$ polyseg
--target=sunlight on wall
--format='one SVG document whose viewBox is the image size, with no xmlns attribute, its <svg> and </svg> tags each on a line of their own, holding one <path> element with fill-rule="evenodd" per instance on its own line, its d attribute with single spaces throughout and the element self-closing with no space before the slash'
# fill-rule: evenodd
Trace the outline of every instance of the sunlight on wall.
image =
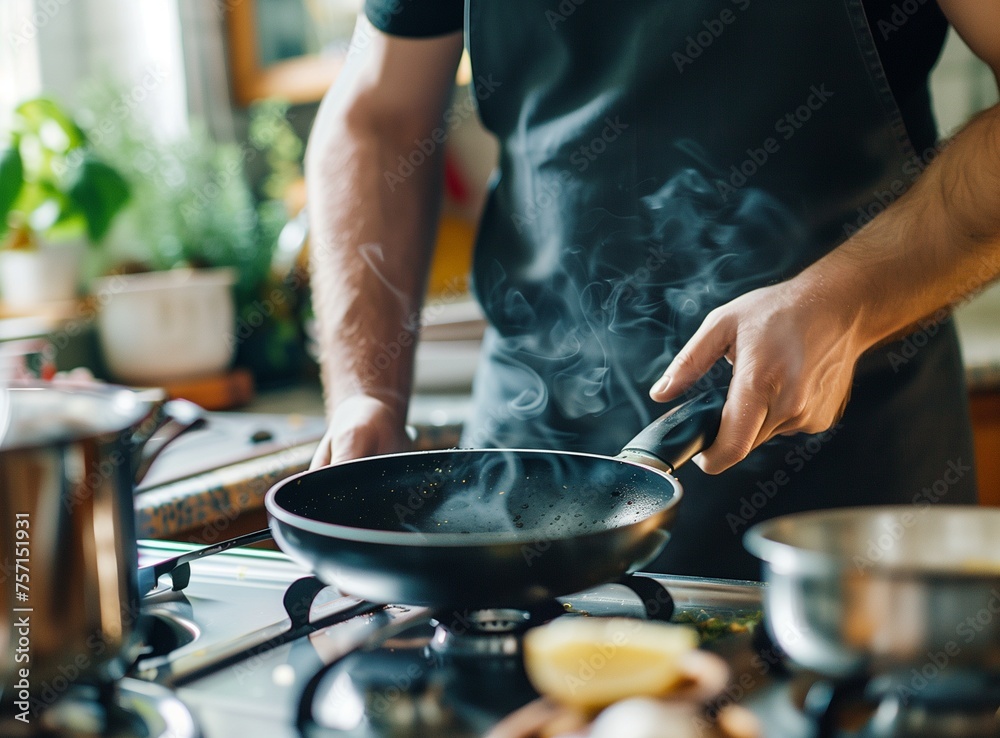
<svg viewBox="0 0 1000 738">
<path fill-rule="evenodd" d="M 141 109 L 162 136 L 172 137 L 186 133 L 188 122 L 187 90 L 177 0 L 86 0 L 0 0 L 0 128 L 4 125 L 12 107 L 20 101 L 43 93 L 52 96 L 72 109 L 77 103 L 81 84 L 95 77 L 114 78 L 124 89 L 120 109 L 127 112 Z"/>
<path fill-rule="evenodd" d="M 18 101 L 38 94 L 41 90 L 41 85 L 37 38 L 39 34 L 38 24 L 47 22 L 45 14 L 35 14 L 33 0 L 4 0 L 0 5 L 0 130 L 8 125 L 10 112 Z"/>
</svg>

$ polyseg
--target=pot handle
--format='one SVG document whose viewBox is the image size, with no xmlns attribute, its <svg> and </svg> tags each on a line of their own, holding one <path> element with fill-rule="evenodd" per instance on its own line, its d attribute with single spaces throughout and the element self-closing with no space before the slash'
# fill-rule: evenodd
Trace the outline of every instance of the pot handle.
<svg viewBox="0 0 1000 738">
<path fill-rule="evenodd" d="M 661 468 L 665 467 L 671 473 L 714 442 L 720 426 L 723 408 L 729 385 L 714 387 L 668 411 L 641 431 L 624 448 L 619 457 Z"/>
<path fill-rule="evenodd" d="M 196 560 L 235 548 L 242 547 L 272 539 L 271 530 L 269 528 L 243 535 L 215 544 L 203 547 L 159 562 L 155 564 L 138 568 L 139 594 L 143 596 L 157 587 L 158 581 L 164 574 L 171 574 L 175 576 L 171 587 L 176 591 L 183 589 L 187 584 L 190 574 L 190 569 L 181 568 Z M 176 575 L 183 573 L 180 577 Z"/>
<path fill-rule="evenodd" d="M 185 432 L 202 427 L 206 424 L 203 409 L 194 403 L 183 399 L 174 399 L 164 403 L 131 435 L 133 480 L 136 485 L 144 478 L 152 464 L 164 448 Z M 156 437 L 155 443 L 150 442 Z"/>
</svg>

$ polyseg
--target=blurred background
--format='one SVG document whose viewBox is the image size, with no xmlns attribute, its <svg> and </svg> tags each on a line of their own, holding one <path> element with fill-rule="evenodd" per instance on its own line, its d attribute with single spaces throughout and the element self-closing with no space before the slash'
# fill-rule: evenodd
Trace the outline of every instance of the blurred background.
<svg viewBox="0 0 1000 738">
<path fill-rule="evenodd" d="M 0 14 L 0 211 L 7 213 L 0 235 L 0 337 L 9 371 L 44 375 L 82 367 L 102 379 L 142 386 L 157 385 L 214 409 L 246 407 L 323 413 L 310 337 L 312 323 L 306 257 L 308 245 L 301 160 L 318 102 L 340 70 L 361 0 L 2 0 Z M 427 396 L 431 415 L 441 422 L 461 421 L 462 400 L 468 393 L 484 322 L 468 294 L 467 274 L 475 226 L 496 154 L 495 142 L 478 125 L 467 63 L 458 74 L 447 154 L 447 193 L 417 369 L 417 408 Z M 991 290 L 958 308 L 979 441 L 1000 448 L 1000 291 Z M 996 99 L 996 85 L 989 71 L 952 33 L 932 80 L 939 127 L 945 136 Z"/>
<path fill-rule="evenodd" d="M 315 380 L 309 337 L 311 325 L 307 272 L 307 233 L 301 163 L 306 139 L 319 102 L 341 68 L 361 0 L 6 0 L 0 6 L 0 144 L 4 151 L 0 205 L 8 204 L 0 251 L 0 341 L 22 341 L 23 364 L 34 373 L 85 367 L 101 378 L 141 385 L 155 384 L 214 408 L 240 405 L 261 390 Z M 430 289 L 430 339 L 440 338 L 440 351 L 422 351 L 420 383 L 434 390 L 469 383 L 482 321 L 468 296 L 467 272 L 476 221 L 495 156 L 495 145 L 477 124 L 467 64 L 459 74 L 447 154 L 447 195 Z"/>
</svg>

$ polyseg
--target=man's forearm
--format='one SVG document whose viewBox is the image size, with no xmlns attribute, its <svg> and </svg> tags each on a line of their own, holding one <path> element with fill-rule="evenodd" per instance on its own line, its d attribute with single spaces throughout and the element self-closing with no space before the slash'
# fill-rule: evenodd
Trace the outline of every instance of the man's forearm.
<svg viewBox="0 0 1000 738">
<path fill-rule="evenodd" d="M 936 158 L 909 191 L 853 237 L 795 278 L 819 299 L 842 307 L 853 320 L 853 326 L 866 348 L 905 331 L 922 319 L 950 308 L 1000 274 L 1000 106 L 995 106 L 973 119 Z"/>
<path fill-rule="evenodd" d="M 349 395 L 368 394 L 391 403 L 403 423 L 411 387 L 414 349 L 439 203 L 442 155 L 436 151 L 405 181 L 390 189 L 382 173 L 395 170 L 400 154 L 406 159 L 416 137 L 397 131 L 379 131 L 377 120 L 336 109 L 335 100 L 319 117 L 310 146 L 307 173 L 311 231 L 310 248 L 314 304 L 328 414 Z"/>
</svg>

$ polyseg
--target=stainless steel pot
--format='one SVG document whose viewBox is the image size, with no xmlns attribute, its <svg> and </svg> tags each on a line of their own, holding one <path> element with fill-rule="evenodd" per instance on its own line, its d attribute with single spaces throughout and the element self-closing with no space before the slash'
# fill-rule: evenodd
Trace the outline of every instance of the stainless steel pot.
<svg viewBox="0 0 1000 738">
<path fill-rule="evenodd" d="M 929 680 L 943 669 L 970 668 L 1000 671 L 1000 509 L 925 505 L 837 509 L 784 516 L 757 525 L 745 535 L 746 548 L 765 561 L 765 615 L 771 635 L 793 661 L 802 666 L 832 676 L 901 670 Z"/>
<path fill-rule="evenodd" d="M 136 643 L 139 605 L 133 499 L 134 485 L 166 443 L 201 420 L 200 408 L 184 401 L 167 401 L 109 385 L 70 389 L 36 383 L 0 389 L 0 679 L 0 687 L 18 697 L 27 694 L 52 701 L 73 682 L 97 682 L 120 677 Z"/>
</svg>

